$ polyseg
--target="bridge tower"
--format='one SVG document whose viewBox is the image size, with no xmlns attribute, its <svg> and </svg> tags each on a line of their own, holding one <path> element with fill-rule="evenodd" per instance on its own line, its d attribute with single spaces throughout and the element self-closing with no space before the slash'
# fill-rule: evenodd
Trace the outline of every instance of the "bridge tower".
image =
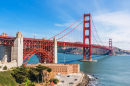
<svg viewBox="0 0 130 86">
<path fill-rule="evenodd" d="M 111 52 L 113 52 L 112 47 L 112 39 L 109 39 L 109 55 L 110 55 L 114 54 Z"/>
<path fill-rule="evenodd" d="M 16 37 L 14 41 L 14 44 L 11 48 L 11 61 L 16 60 L 17 62 L 17 66 L 21 66 L 23 63 L 23 36 L 21 32 L 17 32 L 16 35 Z"/>
<path fill-rule="evenodd" d="M 86 39 L 88 39 L 89 42 L 89 48 L 85 48 L 85 47 L 83 47 L 83 60 L 88 60 L 88 61 L 92 61 L 92 58 L 91 58 L 91 14 L 90 13 L 89 14 L 84 14 L 84 21 L 83 21 L 83 44 L 85 44 Z M 86 57 L 86 54 L 88 54 L 88 56 L 89 58 L 86 59 L 85 57 Z M 88 53 L 85 53 L 88 52 Z M 86 35 L 86 34 L 88 34 Z M 87 33 L 88 32 L 88 33 Z M 88 50 L 88 51 L 87 51 Z"/>
</svg>

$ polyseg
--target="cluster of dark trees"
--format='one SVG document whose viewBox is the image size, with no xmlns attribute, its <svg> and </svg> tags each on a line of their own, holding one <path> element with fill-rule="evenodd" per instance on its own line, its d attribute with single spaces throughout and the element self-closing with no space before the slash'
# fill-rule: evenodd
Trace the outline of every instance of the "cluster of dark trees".
<svg viewBox="0 0 130 86">
<path fill-rule="evenodd" d="M 55 78 L 56 79 L 53 78 L 48 81 L 55 83 L 56 85 L 58 81 L 59 83 L 59 80 Z"/>
<path fill-rule="evenodd" d="M 44 82 L 43 77 L 44 77 L 43 72 L 43 70 L 48 70 L 46 71 L 50 72 L 53 70 L 51 68 L 40 65 L 39 65 L 34 68 L 35 67 L 30 67 L 30 68 L 23 65 L 19 67 L 13 69 L 13 73 L 12 74 L 14 78 L 15 78 L 17 83 L 24 83 L 22 82 L 26 83 L 26 81 L 30 80 L 32 82 L 39 82 L 37 83 L 42 82 L 43 83 Z"/>
</svg>

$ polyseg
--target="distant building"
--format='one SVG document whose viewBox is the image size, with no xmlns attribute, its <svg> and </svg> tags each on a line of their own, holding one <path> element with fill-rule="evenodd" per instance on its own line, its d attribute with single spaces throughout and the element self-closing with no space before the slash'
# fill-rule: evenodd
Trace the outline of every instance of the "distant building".
<svg viewBox="0 0 130 86">
<path fill-rule="evenodd" d="M 52 72 L 54 72 L 54 74 L 59 74 L 57 73 L 64 74 L 68 74 L 75 73 L 79 73 L 80 71 L 80 65 L 78 64 L 66 64 L 60 63 L 54 64 L 56 63 L 52 64 L 54 63 L 46 63 L 48 64 L 42 63 L 37 63 L 39 64 L 28 64 L 27 67 L 35 67 L 39 65 L 40 64 L 43 66 L 44 66 L 48 67 L 52 69 Z"/>
</svg>

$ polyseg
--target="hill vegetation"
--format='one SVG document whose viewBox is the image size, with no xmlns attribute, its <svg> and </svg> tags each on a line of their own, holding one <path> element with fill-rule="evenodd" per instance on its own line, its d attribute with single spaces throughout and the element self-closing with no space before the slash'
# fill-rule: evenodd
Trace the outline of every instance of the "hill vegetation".
<svg viewBox="0 0 130 86">
<path fill-rule="evenodd" d="M 27 67 L 23 65 L 22 66 L 14 68 L 11 69 L 13 70 L 11 70 L 0 72 L 0 86 L 35 86 L 35 83 L 46 83 L 47 86 L 49 81 L 49 80 L 47 81 L 48 74 L 52 71 L 51 68 L 40 65 L 36 66 L 35 68 L 33 67 Z M 58 81 L 57 79 L 53 79 L 52 82 L 57 83 Z M 46 72 L 46 73 L 44 72 L 45 70 Z"/>
<path fill-rule="evenodd" d="M 0 72 L 0 86 L 16 86 L 17 84 L 17 83 L 14 78 L 11 74 L 14 72 L 12 71 L 2 71 L 4 72 Z"/>
<path fill-rule="evenodd" d="M 58 53 L 69 54 L 83 54 L 83 48 L 75 47 L 58 47 Z M 102 55 L 107 53 L 108 51 L 109 50 L 95 48 L 92 48 L 92 54 L 95 55 Z"/>
<path fill-rule="evenodd" d="M 58 47 L 58 53 L 69 54 L 83 54 L 83 48 L 75 47 Z M 93 51 L 91 52 L 93 56 L 94 55 L 105 55 L 103 54 L 107 55 L 110 54 L 108 52 L 110 51 L 105 49 L 92 48 L 91 50 Z M 114 54 L 130 54 L 130 51 L 121 49 L 116 47 L 113 47 Z"/>
</svg>

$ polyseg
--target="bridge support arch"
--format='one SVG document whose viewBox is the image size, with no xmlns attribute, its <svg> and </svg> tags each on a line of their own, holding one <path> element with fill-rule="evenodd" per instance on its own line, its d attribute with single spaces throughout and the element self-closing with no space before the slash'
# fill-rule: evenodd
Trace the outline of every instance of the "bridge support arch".
<svg viewBox="0 0 130 86">
<path fill-rule="evenodd" d="M 43 59 L 40 60 L 40 62 L 44 62 L 45 61 L 44 56 L 49 63 L 57 63 L 57 39 L 55 38 L 52 40 L 39 39 L 27 38 L 23 38 L 23 36 L 21 32 L 17 32 L 16 35 L 16 37 L 11 37 L 7 36 L 7 34 L 5 33 L 1 35 L 0 36 L 1 37 L 0 42 L 0 62 L 15 62 L 15 66 L 21 66 L 23 64 L 27 65 L 26 64 L 31 57 L 32 56 L 35 54 L 39 57 Z"/>
<path fill-rule="evenodd" d="M 51 57 L 54 57 L 52 55 L 54 54 L 50 54 L 52 53 L 44 49 L 33 49 L 27 52 L 26 53 L 23 57 L 23 64 L 26 65 L 30 58 L 34 55 L 36 55 L 40 63 L 53 63 L 54 61 L 52 60 L 55 60 Z"/>
<path fill-rule="evenodd" d="M 44 40 L 46 39 L 41 40 L 37 41 L 39 40 L 33 41 L 26 39 L 28 40 L 24 40 L 24 47 L 23 52 L 24 50 L 23 57 L 23 64 L 26 65 L 29 59 L 34 55 L 36 55 L 41 63 L 57 63 L 57 40 L 55 37 L 52 41 Z"/>
</svg>

